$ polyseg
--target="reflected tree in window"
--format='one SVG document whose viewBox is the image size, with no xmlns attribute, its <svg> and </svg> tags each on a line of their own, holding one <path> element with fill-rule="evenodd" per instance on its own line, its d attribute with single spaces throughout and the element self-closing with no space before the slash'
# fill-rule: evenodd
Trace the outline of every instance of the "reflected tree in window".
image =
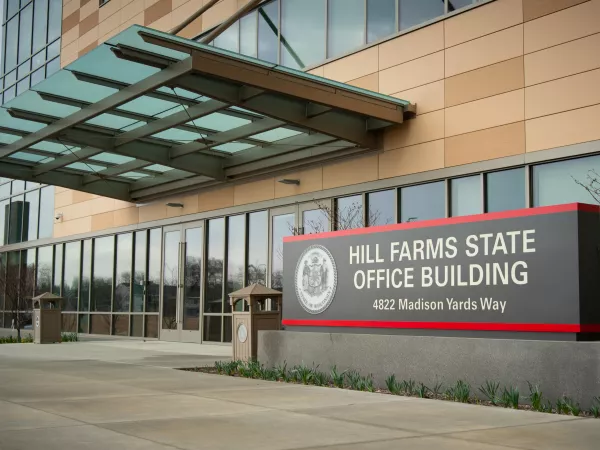
<svg viewBox="0 0 600 450">
<path fill-rule="evenodd" d="M 17 331 L 17 340 L 21 342 L 21 330 L 26 326 L 31 324 L 32 296 L 35 289 L 35 278 L 36 270 L 34 261 L 27 261 L 31 258 L 26 258 L 26 251 L 21 255 L 17 252 L 9 252 L 7 260 L 7 267 L 0 271 L 0 290 L 4 292 L 5 306 L 5 313 L 11 326 Z"/>
</svg>

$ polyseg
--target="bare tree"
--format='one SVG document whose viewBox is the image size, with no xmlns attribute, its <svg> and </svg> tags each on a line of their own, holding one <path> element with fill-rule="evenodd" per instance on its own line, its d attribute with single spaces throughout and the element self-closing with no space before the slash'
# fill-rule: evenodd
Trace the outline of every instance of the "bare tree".
<svg viewBox="0 0 600 450">
<path fill-rule="evenodd" d="M 35 287 L 35 266 L 32 264 L 11 264 L 10 262 L 0 270 L 0 292 L 4 292 L 5 311 L 17 333 L 17 341 L 21 343 L 21 331 L 26 325 L 31 324 L 32 298 Z"/>
<path fill-rule="evenodd" d="M 308 219 L 306 223 L 313 233 L 327 232 L 327 228 L 334 230 L 346 230 L 375 224 L 382 225 L 392 223 L 392 219 L 388 218 L 383 221 L 381 211 L 369 208 L 366 219 L 366 225 L 364 222 L 363 206 L 362 202 L 353 202 L 349 205 L 341 208 L 333 208 L 328 204 L 315 200 L 316 205 L 323 215 L 323 220 Z"/>
<path fill-rule="evenodd" d="M 595 169 L 590 169 L 587 173 L 586 177 L 584 181 L 579 180 L 572 176 L 573 180 L 579 185 L 583 187 L 592 197 L 596 202 L 596 203 L 600 203 L 600 176 Z"/>
</svg>

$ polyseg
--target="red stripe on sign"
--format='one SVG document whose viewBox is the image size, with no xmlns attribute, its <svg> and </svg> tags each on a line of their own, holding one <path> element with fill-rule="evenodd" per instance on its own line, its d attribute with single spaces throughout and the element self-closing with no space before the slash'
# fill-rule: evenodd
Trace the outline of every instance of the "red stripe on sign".
<svg viewBox="0 0 600 450">
<path fill-rule="evenodd" d="M 330 327 L 365 328 L 410 329 L 466 330 L 485 331 L 507 331 L 530 332 L 554 332 L 567 333 L 590 332 L 600 331 L 600 325 L 560 324 L 504 323 L 460 322 L 408 322 L 386 321 L 337 320 L 292 319 L 286 319 L 282 320 L 282 325 L 295 326 Z"/>
<path fill-rule="evenodd" d="M 284 242 L 290 242 L 365 234 L 399 230 L 403 230 L 469 223 L 540 215 L 579 211 L 600 213 L 600 206 L 577 203 L 568 204 L 530 208 L 508 211 L 456 217 L 395 224 L 328 232 L 284 237 Z"/>
</svg>

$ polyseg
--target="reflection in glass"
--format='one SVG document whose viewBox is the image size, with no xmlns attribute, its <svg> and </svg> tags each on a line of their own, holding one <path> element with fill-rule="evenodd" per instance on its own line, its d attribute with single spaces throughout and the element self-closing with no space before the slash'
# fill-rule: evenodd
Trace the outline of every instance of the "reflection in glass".
<svg viewBox="0 0 600 450">
<path fill-rule="evenodd" d="M 363 203 L 361 195 L 354 195 L 354 196 L 339 198 L 335 200 L 335 226 L 336 230 L 343 230 L 363 227 Z"/>
<path fill-rule="evenodd" d="M 90 321 L 90 334 L 106 335 L 110 335 L 111 325 L 111 315 L 107 314 L 92 314 Z"/>
<path fill-rule="evenodd" d="M 445 194 L 445 181 L 437 182 L 405 187 L 400 190 L 400 219 L 401 223 L 442 218 L 446 217 Z"/>
<path fill-rule="evenodd" d="M 56 295 L 61 296 L 62 279 L 63 265 L 63 244 L 59 244 L 54 246 L 54 269 L 53 286 L 52 293 Z"/>
<path fill-rule="evenodd" d="M 28 208 L 25 207 L 24 200 L 24 194 L 10 198 L 10 212 L 8 216 L 8 244 L 17 243 L 22 242 L 23 221 L 27 222 L 28 218 Z"/>
<path fill-rule="evenodd" d="M 223 342 L 227 342 L 228 343 L 232 342 L 232 317 L 230 316 L 224 316 L 223 319 Z"/>
<path fill-rule="evenodd" d="M 67 333 L 77 332 L 78 323 L 77 325 L 78 319 L 77 314 L 69 313 L 71 314 L 61 314 L 61 331 Z"/>
<path fill-rule="evenodd" d="M 161 252 L 162 230 L 158 228 L 150 230 L 149 236 L 148 257 L 148 279 L 146 293 L 146 312 L 159 312 L 160 287 L 161 265 Z"/>
<path fill-rule="evenodd" d="M 272 260 L 271 283 L 271 288 L 278 290 L 283 290 L 283 238 L 294 234 L 295 217 L 294 214 L 284 214 L 282 215 L 277 215 L 272 217 Z"/>
<path fill-rule="evenodd" d="M 255 11 L 240 19 L 240 53 L 247 56 L 256 57 L 257 55 L 257 14 Z"/>
<path fill-rule="evenodd" d="M 204 315 L 204 325 L 203 340 L 206 341 L 217 342 L 221 342 L 221 328 L 222 320 L 223 316 L 219 315 L 210 316 Z M 230 316 L 224 318 L 231 320 Z"/>
<path fill-rule="evenodd" d="M 395 202 L 396 204 L 395 190 L 385 190 L 387 191 L 382 191 L 370 193 L 367 195 L 368 209 L 367 222 L 368 226 L 377 226 L 395 223 Z"/>
<path fill-rule="evenodd" d="M 93 273 L 92 282 L 91 311 L 111 311 L 111 303 L 113 280 L 114 256 L 114 236 L 99 238 L 94 239 Z M 94 319 L 92 317 L 92 327 L 94 323 Z"/>
<path fill-rule="evenodd" d="M 223 277 L 225 224 L 224 218 L 219 218 L 208 221 L 208 257 L 206 271 L 206 286 L 204 312 L 213 313 L 221 313 L 223 310 Z"/>
<path fill-rule="evenodd" d="M 89 331 L 88 326 L 89 328 L 89 314 L 80 314 L 79 317 L 78 332 L 81 333 L 86 333 L 86 335 Z"/>
<path fill-rule="evenodd" d="M 164 255 L 163 278 L 163 316 L 162 329 L 177 330 L 177 293 L 179 282 L 179 255 L 180 231 L 170 231 L 165 233 L 164 238 Z"/>
<path fill-rule="evenodd" d="M 409 28 L 443 15 L 444 13 L 444 0 L 399 0 L 399 8 L 398 12 L 399 18 L 399 29 L 402 30 Z"/>
<path fill-rule="evenodd" d="M 245 214 L 234 216 L 228 217 L 228 243 L 227 266 L 227 279 L 226 294 L 233 292 L 240 289 L 244 286 L 245 245 L 246 236 L 245 225 Z M 225 310 L 225 312 L 231 312 L 231 307 L 229 304 L 229 299 L 226 295 Z"/>
<path fill-rule="evenodd" d="M 40 189 L 40 202 L 39 225 L 39 239 L 51 237 L 53 233 L 54 213 L 54 186 L 48 186 Z"/>
<path fill-rule="evenodd" d="M 65 246 L 65 256 L 63 284 L 64 311 L 77 311 L 80 273 L 80 261 L 81 241 L 66 243 Z"/>
<path fill-rule="evenodd" d="M 468 6 L 477 2 L 479 0 L 448 0 L 448 12 L 452 12 L 458 9 Z"/>
<path fill-rule="evenodd" d="M 20 26 L 18 39 L 19 41 L 19 49 L 18 56 L 19 64 L 31 56 L 32 30 L 33 4 L 30 4 L 20 12 Z"/>
<path fill-rule="evenodd" d="M 4 55 L 4 72 L 7 72 L 16 66 L 17 62 L 17 55 L 18 39 L 7 39 L 5 43 Z M 7 22 L 5 28 L 6 32 L 5 36 L 18 36 L 18 16 L 16 16 Z"/>
<path fill-rule="evenodd" d="M 0 227 L 2 227 L 0 237 L 0 245 L 4 245 L 8 243 L 8 235 L 9 231 L 8 226 L 9 224 L 8 219 L 10 216 L 10 205 L 9 200 L 5 200 L 0 202 Z"/>
<path fill-rule="evenodd" d="M 112 334 L 120 336 L 129 336 L 129 315 L 113 315 L 112 322 L 113 330 Z"/>
<path fill-rule="evenodd" d="M 36 249 L 29 249 L 21 251 L 21 265 L 22 263 L 19 286 L 20 290 L 20 296 L 24 298 L 28 302 L 35 294 L 36 258 Z"/>
<path fill-rule="evenodd" d="M 0 256 L 0 277 L 5 277 L 6 275 L 7 263 L 7 253 L 1 253 Z M 0 310 L 4 310 L 4 306 L 5 294 L 4 289 L 0 289 Z M 1 322 L 0 322 L 1 325 L 3 323 Z"/>
<path fill-rule="evenodd" d="M 282 0 L 281 7 L 281 65 L 293 68 L 303 68 L 319 62 L 325 59 L 325 14 L 326 4 L 325 0 Z"/>
<path fill-rule="evenodd" d="M 341 55 L 365 44 L 364 26 L 365 14 L 365 4 L 364 0 L 328 0 L 328 18 L 327 57 L 329 58 Z"/>
<path fill-rule="evenodd" d="M 9 197 L 11 194 L 11 182 L 0 185 L 0 198 L 2 198 Z"/>
<path fill-rule="evenodd" d="M 133 297 L 132 312 L 142 312 L 144 303 L 144 295 L 146 287 L 146 267 L 147 261 L 146 257 L 147 251 L 147 230 L 135 232 L 135 245 L 134 264 Z"/>
<path fill-rule="evenodd" d="M 525 208 L 526 189 L 525 170 L 524 168 L 513 169 L 490 173 L 486 174 L 486 204 L 487 212 L 495 212 Z"/>
<path fill-rule="evenodd" d="M 303 234 L 313 234 L 317 233 L 326 232 L 330 230 L 329 223 L 329 219 L 327 214 L 324 210 L 320 209 L 314 209 L 310 210 L 306 210 L 302 212 L 303 225 Z"/>
<path fill-rule="evenodd" d="M 131 328 L 130 335 L 134 337 L 143 337 L 143 328 L 144 316 L 142 315 L 132 315 L 131 318 Z"/>
<path fill-rule="evenodd" d="M 25 200 L 26 210 L 28 210 L 28 218 L 27 216 L 28 223 L 24 224 L 23 231 L 23 240 L 26 241 L 36 240 L 38 233 L 39 202 L 39 197 L 40 191 L 36 190 L 25 194 Z"/>
<path fill-rule="evenodd" d="M 367 0 L 367 43 L 371 43 L 394 33 L 395 31 L 396 0 Z"/>
<path fill-rule="evenodd" d="M 53 247 L 50 246 L 38 248 L 37 278 L 36 295 L 51 292 L 52 288 L 53 262 Z"/>
<path fill-rule="evenodd" d="M 40 49 L 45 46 L 46 42 L 47 22 L 48 12 L 48 0 L 35 0 L 34 5 L 34 16 L 33 39 L 33 51 L 36 51 Z"/>
<path fill-rule="evenodd" d="M 239 20 L 229 27 L 214 40 L 214 46 L 222 49 L 227 50 L 234 52 L 239 52 Z"/>
<path fill-rule="evenodd" d="M 576 182 L 580 182 L 586 186 L 591 185 L 588 177 L 597 178 L 600 173 L 600 155 L 574 159 L 538 165 L 533 167 L 532 183 L 533 193 L 533 206 L 545 206 L 576 202 L 585 203 L 595 203 L 594 197 L 584 188 Z"/>
<path fill-rule="evenodd" d="M 125 312 L 129 311 L 130 298 L 131 280 L 132 253 L 133 247 L 133 236 L 131 233 L 116 235 L 117 241 L 116 276 L 114 299 L 114 306 L 113 311 L 121 312 Z"/>
<path fill-rule="evenodd" d="M 158 315 L 146 315 L 145 318 L 145 337 L 152 338 L 158 338 Z"/>
<path fill-rule="evenodd" d="M 262 7 L 258 8 L 258 58 L 269 62 L 276 63 L 278 62 L 278 2 L 274 1 Z"/>
<path fill-rule="evenodd" d="M 49 0 L 48 25 L 48 42 L 53 42 L 56 38 L 60 37 L 62 20 L 62 7 L 61 0 Z"/>
<path fill-rule="evenodd" d="M 81 285 L 80 300 L 79 311 L 89 311 L 90 301 L 91 266 L 92 250 L 92 242 L 89 238 L 88 240 L 83 241 L 82 266 Z"/>
<path fill-rule="evenodd" d="M 451 216 L 462 216 L 482 213 L 482 205 L 481 178 L 478 174 L 474 176 L 454 179 L 451 180 Z"/>
<path fill-rule="evenodd" d="M 268 244 L 268 211 L 259 211 L 248 214 L 248 238 L 247 279 L 247 284 L 259 283 L 266 286 L 267 282 Z"/>
<path fill-rule="evenodd" d="M 199 227 L 185 230 L 186 240 L 185 269 L 185 277 L 183 307 L 183 330 L 199 330 L 200 322 L 200 304 L 202 280 L 202 260 L 203 250 L 202 233 L 203 229 Z"/>
</svg>

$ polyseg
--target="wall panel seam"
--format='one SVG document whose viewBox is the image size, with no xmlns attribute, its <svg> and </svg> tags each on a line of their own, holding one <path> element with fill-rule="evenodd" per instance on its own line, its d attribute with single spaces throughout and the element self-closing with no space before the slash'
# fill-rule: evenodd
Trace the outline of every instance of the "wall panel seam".
<svg viewBox="0 0 600 450">
<path fill-rule="evenodd" d="M 520 90 L 522 90 L 526 87 L 522 86 L 517 88 L 504 91 L 496 93 L 475 99 L 464 102 L 454 104 L 450 106 L 445 107 L 444 109 L 448 109 L 464 105 L 478 101 L 490 98 Z"/>
<path fill-rule="evenodd" d="M 545 84 L 551 83 L 556 81 L 561 80 L 575 76 L 580 75 L 591 72 L 600 70 L 600 64 L 595 68 L 589 69 L 574 73 L 562 76 L 549 80 L 531 84 L 529 84 L 525 86 L 525 91 L 529 88 Z M 597 50 L 600 51 L 600 49 Z"/>
<path fill-rule="evenodd" d="M 582 106 L 552 113 L 540 116 L 533 117 L 528 119 L 525 119 L 525 122 L 533 121 L 536 120 L 556 115 L 561 114 L 563 114 L 571 112 L 588 108 L 592 108 L 600 106 L 600 102 L 595 104 Z"/>
<path fill-rule="evenodd" d="M 413 144 L 397 147 L 389 148 L 382 151 L 381 153 L 385 153 L 398 150 L 404 149 L 421 145 L 433 142 L 442 141 L 443 141 L 448 138 L 444 137 L 440 137 L 442 138 L 431 139 Z"/>
<path fill-rule="evenodd" d="M 523 26 L 523 22 L 519 22 L 519 23 L 514 24 L 504 28 L 476 37 L 448 47 L 445 47 L 444 50 L 452 49 L 467 43 L 472 42 L 497 33 L 519 26 Z"/>
<path fill-rule="evenodd" d="M 510 122 L 501 124 L 490 127 L 488 127 L 462 133 L 450 135 L 445 135 L 445 139 L 450 139 L 459 136 L 463 136 L 469 134 L 480 132 L 485 130 L 489 130 L 506 126 L 517 123 L 525 122 L 527 120 L 516 120 Z"/>
<path fill-rule="evenodd" d="M 381 69 L 378 69 L 378 71 L 373 73 L 380 73 L 405 64 L 427 57 L 440 52 L 444 52 L 444 57 L 445 55 L 445 50 L 446 49 L 442 48 L 422 55 L 411 59 L 409 59 L 398 64 Z"/>
<path fill-rule="evenodd" d="M 562 45 L 589 38 L 593 36 L 595 36 L 600 35 L 600 32 L 596 32 L 598 33 L 593 33 L 588 35 L 579 37 L 574 39 L 572 39 L 556 44 L 541 49 L 526 53 L 524 51 L 524 55 L 530 55 L 548 50 L 549 49 L 557 47 Z"/>
<path fill-rule="evenodd" d="M 524 23 L 532 22 L 539 19 L 556 13 L 561 12 L 579 5 L 589 2 L 593 0 L 588 0 L 573 5 L 562 8 L 558 10 L 547 13 L 529 20 L 524 20 L 523 24 Z M 523 13 L 525 12 L 524 10 Z"/>
</svg>

